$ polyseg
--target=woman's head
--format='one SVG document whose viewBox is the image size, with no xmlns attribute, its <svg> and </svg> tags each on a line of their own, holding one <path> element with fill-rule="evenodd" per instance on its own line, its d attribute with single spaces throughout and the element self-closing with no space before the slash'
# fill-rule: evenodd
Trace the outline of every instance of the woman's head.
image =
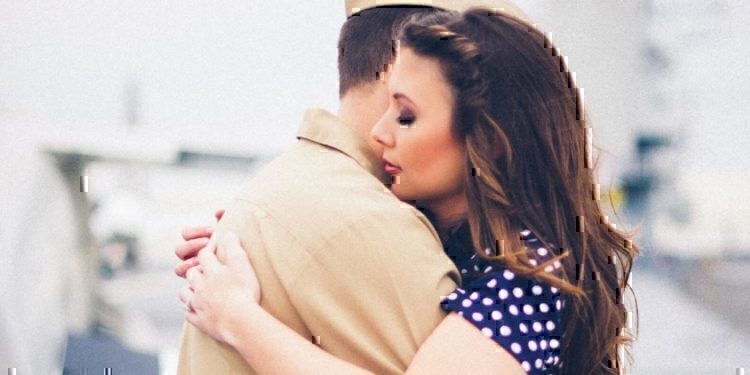
<svg viewBox="0 0 750 375">
<path fill-rule="evenodd" d="M 464 202 L 475 248 L 494 248 L 499 259 L 516 272 L 537 277 L 560 287 L 569 296 L 565 311 L 565 333 L 562 357 L 567 373 L 595 373 L 614 372 L 617 345 L 627 343 L 629 339 L 622 335 L 626 313 L 621 299 L 636 251 L 625 236 L 608 224 L 594 196 L 593 172 L 586 146 L 586 125 L 579 93 L 561 57 L 546 37 L 535 28 L 513 18 L 484 9 L 477 9 L 462 14 L 440 13 L 418 19 L 406 25 L 399 40 L 402 60 L 395 65 L 389 84 L 394 94 L 389 109 L 372 132 L 384 148 L 384 158 L 397 166 L 393 191 L 402 199 L 415 200 L 429 209 L 451 197 Z M 528 228 L 538 235 L 555 254 L 561 256 L 566 276 L 564 280 L 542 271 L 547 264 L 533 266 L 517 235 L 519 228 Z"/>
<path fill-rule="evenodd" d="M 373 138 L 382 145 L 386 171 L 393 176 L 392 192 L 402 200 L 413 201 L 437 214 L 438 221 L 456 219 L 461 220 L 466 212 L 466 199 L 464 185 L 464 171 L 466 163 L 466 153 L 463 143 L 453 132 L 455 95 L 452 87 L 443 75 L 440 64 L 437 60 L 416 54 L 410 49 L 402 49 L 399 53 L 388 83 L 390 96 L 388 109 L 372 130 Z M 446 216 L 446 209 L 452 214 Z"/>
</svg>

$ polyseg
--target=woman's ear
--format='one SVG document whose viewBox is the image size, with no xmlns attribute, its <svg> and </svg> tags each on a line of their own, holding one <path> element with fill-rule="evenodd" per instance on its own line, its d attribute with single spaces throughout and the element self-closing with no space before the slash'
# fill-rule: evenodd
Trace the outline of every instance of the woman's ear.
<svg viewBox="0 0 750 375">
<path fill-rule="evenodd" d="M 488 138 L 489 149 L 487 150 L 493 161 L 498 161 L 502 158 L 506 158 L 506 162 L 510 161 L 511 148 L 509 140 L 504 131 L 501 130 L 497 132 L 493 132 Z"/>
</svg>

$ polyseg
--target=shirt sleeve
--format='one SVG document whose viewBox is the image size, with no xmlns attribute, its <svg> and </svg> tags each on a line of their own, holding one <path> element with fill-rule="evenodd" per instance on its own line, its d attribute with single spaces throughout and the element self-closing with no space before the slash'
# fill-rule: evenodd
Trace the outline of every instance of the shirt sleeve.
<svg viewBox="0 0 750 375">
<path fill-rule="evenodd" d="M 559 365 L 560 339 L 562 331 L 561 322 L 563 303 L 558 289 L 534 279 L 518 276 L 507 269 L 490 273 L 470 281 L 462 288 L 458 288 L 440 303 L 445 311 L 458 313 L 479 329 L 484 335 L 490 338 L 514 356 L 528 374 L 541 373 L 555 368 Z"/>
</svg>

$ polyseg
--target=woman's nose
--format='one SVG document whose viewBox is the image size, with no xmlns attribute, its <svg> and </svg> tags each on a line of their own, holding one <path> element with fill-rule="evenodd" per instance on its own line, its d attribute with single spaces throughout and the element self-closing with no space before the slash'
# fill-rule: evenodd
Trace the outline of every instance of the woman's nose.
<svg viewBox="0 0 750 375">
<path fill-rule="evenodd" d="M 371 131 L 371 135 L 374 140 L 385 147 L 393 147 L 394 143 L 394 139 L 393 135 L 390 131 L 387 121 L 387 117 L 388 111 L 381 118 L 373 127 Z"/>
</svg>

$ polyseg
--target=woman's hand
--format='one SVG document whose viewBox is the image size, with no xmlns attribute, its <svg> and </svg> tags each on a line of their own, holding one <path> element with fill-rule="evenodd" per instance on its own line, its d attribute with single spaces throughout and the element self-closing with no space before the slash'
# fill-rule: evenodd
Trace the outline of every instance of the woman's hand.
<svg viewBox="0 0 750 375">
<path fill-rule="evenodd" d="M 184 228 L 181 234 L 183 241 L 175 247 L 175 255 L 182 261 L 174 269 L 176 274 L 180 277 L 185 278 L 187 270 L 197 265 L 198 263 L 197 255 L 199 251 L 208 245 L 210 238 L 214 231 L 214 227 L 210 226 L 189 226 Z M 226 210 L 220 209 L 215 212 L 215 217 L 218 222 L 223 216 Z"/>
<path fill-rule="evenodd" d="M 189 284 L 180 291 L 180 299 L 188 308 L 186 319 L 200 330 L 217 340 L 228 343 L 232 341 L 233 327 L 244 318 L 251 309 L 259 308 L 259 303 L 261 299 L 261 290 L 254 270 L 237 236 L 233 233 L 227 232 L 220 241 L 218 246 L 226 253 L 224 265 L 219 261 L 215 254 L 217 244 L 212 241 L 203 249 L 199 253 L 197 257 L 197 265 L 187 270 L 186 275 Z"/>
</svg>

